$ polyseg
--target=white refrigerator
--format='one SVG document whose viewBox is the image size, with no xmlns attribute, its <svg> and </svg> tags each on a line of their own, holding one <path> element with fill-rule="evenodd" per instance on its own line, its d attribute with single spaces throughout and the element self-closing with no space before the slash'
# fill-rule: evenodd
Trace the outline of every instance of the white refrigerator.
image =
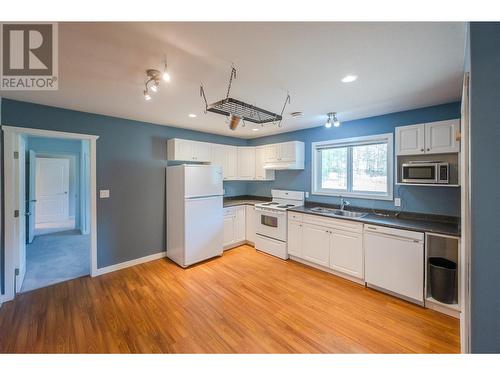
<svg viewBox="0 0 500 375">
<path fill-rule="evenodd" d="M 166 189 L 167 257 L 183 267 L 189 266 L 196 263 L 213 257 L 222 255 L 223 249 L 223 183 L 222 170 L 221 166 L 201 165 L 186 165 L 170 166 L 166 168 Z"/>
</svg>

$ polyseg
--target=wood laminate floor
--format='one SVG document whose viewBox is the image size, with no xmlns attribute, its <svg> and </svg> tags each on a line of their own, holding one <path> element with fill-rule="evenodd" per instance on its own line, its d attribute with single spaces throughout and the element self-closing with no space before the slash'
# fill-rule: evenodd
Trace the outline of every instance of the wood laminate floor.
<svg viewBox="0 0 500 375">
<path fill-rule="evenodd" d="M 40 353 L 61 353 L 287 353 L 454 353 L 459 351 L 459 320 L 417 306 L 292 261 L 284 261 L 258 252 L 248 245 L 225 252 L 224 256 L 184 270 L 167 260 L 158 260 L 94 278 L 84 277 L 19 295 L 16 300 L 5 304 L 0 310 L 0 352 Z"/>
</svg>

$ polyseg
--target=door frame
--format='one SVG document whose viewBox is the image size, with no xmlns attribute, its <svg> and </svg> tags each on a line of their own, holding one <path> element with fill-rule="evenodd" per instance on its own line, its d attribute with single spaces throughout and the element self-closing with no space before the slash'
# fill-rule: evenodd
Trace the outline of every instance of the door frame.
<svg viewBox="0 0 500 375">
<path fill-rule="evenodd" d="M 471 312 L 470 263 L 471 265 L 471 218 L 470 214 L 471 208 L 471 186 L 470 153 L 470 72 L 465 72 L 463 79 L 460 132 L 460 158 L 459 162 L 460 168 L 461 202 L 461 227 L 460 256 L 461 262 L 460 267 L 462 275 L 460 281 L 461 301 L 460 327 L 461 353 L 471 353 L 471 345 L 470 341 L 471 333 L 471 326 L 470 322 Z"/>
<path fill-rule="evenodd" d="M 19 179 L 15 178 L 16 171 L 19 166 L 14 158 L 15 145 L 20 136 L 33 136 L 53 138 L 72 139 L 88 141 L 89 145 L 90 165 L 89 171 L 90 181 L 90 234 L 91 238 L 90 255 L 91 265 L 90 274 L 92 277 L 97 276 L 97 215 L 96 160 L 96 142 L 99 136 L 84 134 L 27 128 L 14 127 L 3 125 L 1 127 L 3 132 L 4 142 L 4 210 L 5 214 L 4 225 L 5 230 L 4 232 L 5 270 L 4 274 L 5 286 L 5 293 L 0 296 L 0 302 L 8 301 L 15 298 L 14 282 L 15 272 L 15 250 L 19 245 L 16 241 L 14 210 L 18 209 L 15 199 L 15 192 L 19 190 Z"/>
</svg>

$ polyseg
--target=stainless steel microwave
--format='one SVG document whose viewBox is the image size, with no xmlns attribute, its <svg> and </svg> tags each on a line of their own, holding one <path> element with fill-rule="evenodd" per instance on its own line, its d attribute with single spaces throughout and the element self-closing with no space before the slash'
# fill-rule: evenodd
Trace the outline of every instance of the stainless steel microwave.
<svg viewBox="0 0 500 375">
<path fill-rule="evenodd" d="M 406 163 L 402 165 L 402 183 L 417 183 L 440 184 L 449 184 L 449 163 L 441 162 L 436 162 L 416 162 Z"/>
</svg>

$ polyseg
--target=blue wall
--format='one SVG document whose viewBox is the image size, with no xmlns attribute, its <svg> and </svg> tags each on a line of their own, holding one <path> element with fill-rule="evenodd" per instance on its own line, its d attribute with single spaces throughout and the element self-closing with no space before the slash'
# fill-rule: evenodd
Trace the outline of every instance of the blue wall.
<svg viewBox="0 0 500 375">
<path fill-rule="evenodd" d="M 166 139 L 175 137 L 236 145 L 246 145 L 245 140 L 141 122 L 75 111 L 11 100 L 2 99 L 2 124 L 12 126 L 45 129 L 98 135 L 97 146 L 97 189 L 110 189 L 111 197 L 107 199 L 98 199 L 97 206 L 98 238 L 98 268 L 150 255 L 165 250 L 165 185 Z M 246 187 L 237 182 L 224 184 L 228 194 L 238 194 L 246 192 Z"/>
<path fill-rule="evenodd" d="M 81 141 L 75 140 L 51 138 L 37 137 L 27 137 L 27 150 L 32 150 L 40 156 L 45 156 L 49 155 L 52 157 L 60 155 L 62 158 L 70 155 L 75 157 L 69 158 L 70 162 L 69 173 L 69 215 L 75 217 L 76 224 L 76 228 L 79 228 L 80 210 L 79 200 L 80 192 L 80 165 Z"/>
<path fill-rule="evenodd" d="M 498 217 L 500 210 L 500 175 L 499 171 L 500 153 L 500 23 L 470 23 L 470 56 L 466 56 L 466 61 L 470 60 L 471 78 L 470 107 L 471 193 L 471 346 L 473 352 L 500 352 L 500 227 Z"/>
<path fill-rule="evenodd" d="M 248 194 L 270 196 L 271 188 L 311 191 L 311 142 L 355 137 L 393 132 L 395 127 L 413 124 L 460 118 L 460 102 L 447 104 L 395 113 L 342 123 L 341 127 L 327 129 L 323 126 L 254 139 L 249 142 L 250 145 L 257 145 L 295 140 L 299 140 L 305 142 L 305 171 L 276 171 L 276 180 L 271 182 L 249 182 L 248 187 Z M 401 210 L 405 211 L 460 216 L 460 189 L 447 187 L 395 186 L 394 196 L 403 198 Z M 396 209 L 392 201 L 372 200 L 348 198 L 353 205 L 371 208 Z M 339 203 L 339 198 L 311 195 L 309 201 L 329 203 Z"/>
</svg>

